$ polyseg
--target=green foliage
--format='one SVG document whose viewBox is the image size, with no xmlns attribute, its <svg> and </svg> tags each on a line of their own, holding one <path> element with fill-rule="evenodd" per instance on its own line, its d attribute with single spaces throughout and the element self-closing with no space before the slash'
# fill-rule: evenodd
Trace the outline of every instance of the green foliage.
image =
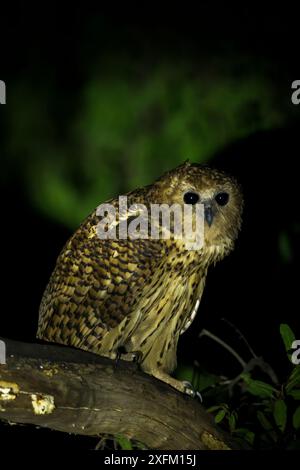
<svg viewBox="0 0 300 470">
<path fill-rule="evenodd" d="M 66 94 L 60 98 L 50 77 L 37 87 L 22 81 L 10 87 L 10 105 L 7 109 L 9 126 L 8 131 L 7 152 L 10 156 L 11 171 L 18 165 L 26 183 L 28 195 L 40 211 L 72 229 L 100 203 L 109 198 L 139 186 L 150 183 L 164 171 L 173 167 L 188 158 L 192 161 L 205 162 L 217 151 L 235 140 L 245 137 L 258 130 L 267 129 L 283 124 L 285 115 L 278 105 L 276 96 L 271 83 L 262 71 L 252 72 L 250 62 L 247 70 L 236 79 L 234 72 L 237 66 L 237 58 L 232 62 L 219 60 L 210 67 L 192 63 L 158 63 L 150 72 L 140 75 L 140 65 L 127 58 L 117 64 L 102 63 L 91 79 L 87 78 L 78 95 Z"/>
<path fill-rule="evenodd" d="M 286 324 L 281 324 L 280 327 L 280 333 L 284 343 L 286 351 L 289 352 L 291 348 L 292 344 L 295 339 L 295 336 L 293 332 L 290 327 Z"/>
<path fill-rule="evenodd" d="M 134 440 L 129 439 L 123 435 L 119 435 L 114 438 L 114 443 L 116 448 L 122 450 L 144 450 L 147 448 L 144 444 Z"/>
<path fill-rule="evenodd" d="M 300 449 L 300 437 L 299 433 L 300 425 L 300 365 L 293 365 L 290 360 L 291 345 L 295 338 L 294 333 L 288 325 L 282 324 L 280 328 L 280 332 L 287 356 L 287 366 L 288 372 L 286 380 L 279 383 L 274 383 L 268 374 L 264 373 L 264 380 L 256 379 L 257 369 L 246 368 L 248 372 L 243 372 L 233 381 L 228 380 L 211 373 L 211 380 L 207 379 L 210 375 L 207 371 L 203 372 L 199 367 L 179 367 L 180 378 L 191 381 L 195 389 L 200 391 L 200 386 L 203 399 L 208 411 L 214 414 L 215 422 L 232 434 L 234 438 L 245 440 L 253 447 L 259 449 L 277 448 Z M 203 374 L 204 380 L 200 380 Z M 183 376 L 186 371 L 187 375 Z"/>
<path fill-rule="evenodd" d="M 283 399 L 279 399 L 275 401 L 274 406 L 273 414 L 276 425 L 277 425 L 281 432 L 284 432 L 286 426 L 287 418 L 287 405 Z"/>
<path fill-rule="evenodd" d="M 219 410 L 215 417 L 215 421 L 216 423 L 220 423 L 224 418 L 226 414 L 226 410 L 224 409 L 220 409 L 222 410 Z"/>
<path fill-rule="evenodd" d="M 293 416 L 293 425 L 295 429 L 299 429 L 300 427 L 300 405 L 296 410 Z"/>
<path fill-rule="evenodd" d="M 257 380 L 252 379 L 250 374 L 245 373 L 240 376 L 244 381 L 247 387 L 247 391 L 252 394 L 259 397 L 264 398 L 273 398 L 276 391 L 276 389 L 272 386 L 267 383 Z"/>
<path fill-rule="evenodd" d="M 288 378 L 286 385 L 286 390 L 287 394 L 292 394 L 292 392 L 298 392 L 300 389 L 300 365 L 296 365 L 293 369 L 291 373 Z"/>
<path fill-rule="evenodd" d="M 235 429 L 235 433 L 234 437 L 243 440 L 245 440 L 252 448 L 254 444 L 255 435 L 254 432 L 250 431 L 248 428 L 244 428 L 240 427 L 242 428 L 237 428 Z"/>
<path fill-rule="evenodd" d="M 237 414 L 235 411 L 230 410 L 229 406 L 227 404 L 223 403 L 222 404 L 214 406 L 211 407 L 207 409 L 207 411 L 212 412 L 218 411 L 217 412 L 215 416 L 215 421 L 217 424 L 222 422 L 225 418 L 227 421 L 229 428 L 230 432 L 232 433 L 236 430 Z"/>
<path fill-rule="evenodd" d="M 115 439 L 117 443 L 122 450 L 133 450 L 133 445 L 131 441 L 127 438 L 124 436 L 120 435 L 115 438 Z"/>
</svg>

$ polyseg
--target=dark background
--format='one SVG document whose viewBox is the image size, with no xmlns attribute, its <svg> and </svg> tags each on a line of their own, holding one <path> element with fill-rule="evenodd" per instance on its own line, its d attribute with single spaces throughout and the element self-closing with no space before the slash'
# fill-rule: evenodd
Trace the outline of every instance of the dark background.
<svg viewBox="0 0 300 470">
<path fill-rule="evenodd" d="M 199 331 L 205 327 L 233 346 L 247 360 L 250 355 L 236 333 L 220 319 L 224 317 L 241 330 L 257 354 L 272 364 L 280 376 L 284 377 L 286 364 L 279 333 L 279 323 L 288 323 L 299 337 L 298 279 L 296 267 L 299 261 L 299 187 L 298 176 L 300 107 L 291 103 L 291 83 L 300 78 L 298 42 L 299 16 L 293 6 L 288 7 L 223 6 L 204 2 L 194 10 L 186 5 L 176 11 L 173 6 L 166 12 L 150 4 L 142 11 L 116 10 L 114 14 L 89 6 L 44 4 L 41 10 L 26 3 L 18 3 L 1 14 L 1 40 L 0 79 L 5 81 L 7 89 L 7 104 L 0 107 L 1 211 L 1 336 L 30 342 L 35 340 L 39 302 L 61 248 L 84 217 L 107 198 L 151 182 L 163 172 L 188 159 L 197 162 L 208 162 L 235 175 L 243 186 L 245 201 L 244 224 L 235 252 L 210 272 L 199 314 L 192 327 L 182 338 L 179 349 L 179 363 L 189 364 L 196 360 L 211 372 L 232 376 L 239 371 L 238 364 L 211 340 L 198 340 Z M 91 448 L 95 440 L 62 435 L 52 432 L 5 425 L 0 428 L 2 442 L 49 439 L 56 445 Z"/>
</svg>

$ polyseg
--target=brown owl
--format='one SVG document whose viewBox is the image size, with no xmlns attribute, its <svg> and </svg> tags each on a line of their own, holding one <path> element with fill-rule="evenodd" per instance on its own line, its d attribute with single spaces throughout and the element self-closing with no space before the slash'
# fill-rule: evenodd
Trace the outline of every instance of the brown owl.
<svg viewBox="0 0 300 470">
<path fill-rule="evenodd" d="M 137 353 L 142 370 L 184 392 L 192 393 L 185 382 L 181 382 L 170 376 L 176 365 L 176 353 L 179 336 L 189 327 L 197 311 L 204 288 L 208 267 L 224 257 L 232 250 L 240 228 L 243 202 L 241 191 L 236 181 L 222 172 L 205 166 L 186 162 L 165 174 L 151 185 L 133 191 L 127 194 L 128 205 L 141 204 L 150 209 L 151 204 L 162 204 L 182 206 L 202 204 L 204 218 L 202 247 L 188 250 L 184 239 L 175 237 L 171 227 L 168 232 L 170 237 L 114 238 L 100 238 L 97 228 L 101 218 L 96 210 L 85 220 L 63 248 L 42 299 L 40 310 L 37 336 L 41 339 L 72 346 L 115 359 L 121 350 L 125 352 L 125 360 Z M 118 208 L 119 198 L 108 201 L 115 209 L 116 215 L 114 226 L 118 226 L 122 218 Z"/>
</svg>

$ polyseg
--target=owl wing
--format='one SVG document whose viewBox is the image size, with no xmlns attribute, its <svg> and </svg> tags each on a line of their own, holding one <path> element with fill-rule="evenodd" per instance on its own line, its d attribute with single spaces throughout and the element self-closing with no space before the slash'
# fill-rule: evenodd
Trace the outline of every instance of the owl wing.
<svg viewBox="0 0 300 470">
<path fill-rule="evenodd" d="M 163 247 L 159 241 L 146 239 L 130 240 L 99 239 L 96 232 L 96 227 L 99 220 L 94 212 L 79 228 L 63 249 L 57 261 L 56 266 L 43 296 L 40 308 L 38 329 L 37 336 L 42 339 L 80 347 L 87 343 L 86 349 L 93 349 L 88 346 L 94 343 L 99 344 L 104 334 L 116 327 L 133 311 L 163 255 Z"/>
</svg>

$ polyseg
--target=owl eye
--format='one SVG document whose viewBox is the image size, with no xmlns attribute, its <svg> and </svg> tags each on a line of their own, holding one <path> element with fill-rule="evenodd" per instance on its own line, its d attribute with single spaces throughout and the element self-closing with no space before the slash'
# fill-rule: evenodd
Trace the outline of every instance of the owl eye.
<svg viewBox="0 0 300 470">
<path fill-rule="evenodd" d="M 197 203 L 200 199 L 200 198 L 199 194 L 191 191 L 185 193 L 183 199 L 185 204 L 191 204 L 193 205 Z"/>
<path fill-rule="evenodd" d="M 224 206 L 228 203 L 229 199 L 229 194 L 225 192 L 220 192 L 215 196 L 215 200 L 219 206 Z"/>
</svg>

